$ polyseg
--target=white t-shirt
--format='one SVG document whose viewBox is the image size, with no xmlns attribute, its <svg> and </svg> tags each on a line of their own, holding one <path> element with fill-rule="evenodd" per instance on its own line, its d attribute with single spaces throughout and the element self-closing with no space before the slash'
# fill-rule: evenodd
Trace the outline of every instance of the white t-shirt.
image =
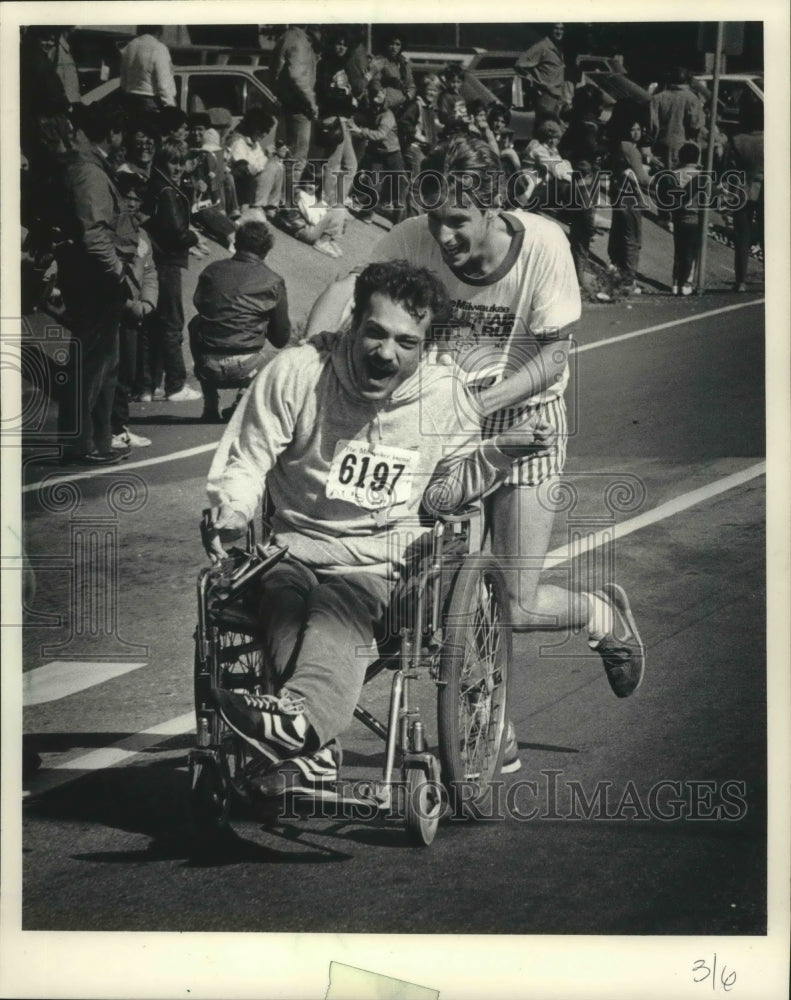
<svg viewBox="0 0 791 1000">
<path fill-rule="evenodd" d="M 258 143 L 239 133 L 235 133 L 230 142 L 229 151 L 232 162 L 247 161 L 250 175 L 254 176 L 262 172 L 268 160 L 266 155 Z"/>
<path fill-rule="evenodd" d="M 470 384 L 487 384 L 517 370 L 536 341 L 543 343 L 553 338 L 565 339 L 560 331 L 581 317 L 581 305 L 579 288 L 568 241 L 563 231 L 555 222 L 518 210 L 502 214 L 512 233 L 511 247 L 505 259 L 493 273 L 482 279 L 459 278 L 445 263 L 438 245 L 429 232 L 427 215 L 409 219 L 394 227 L 377 245 L 371 259 L 375 261 L 402 259 L 434 271 L 446 286 L 453 304 L 454 317 L 451 344 L 457 363 L 468 372 Z M 563 395 L 570 374 L 566 364 L 562 378 L 521 405 L 534 405 Z"/>
</svg>

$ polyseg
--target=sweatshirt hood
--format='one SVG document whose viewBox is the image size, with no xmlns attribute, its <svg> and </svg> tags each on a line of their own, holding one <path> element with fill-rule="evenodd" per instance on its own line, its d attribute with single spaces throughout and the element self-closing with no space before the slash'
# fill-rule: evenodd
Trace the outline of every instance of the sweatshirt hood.
<svg viewBox="0 0 791 1000">
<path fill-rule="evenodd" d="M 345 393 L 355 402 L 375 409 L 412 402 L 436 379 L 447 373 L 447 368 L 444 372 L 436 370 L 441 367 L 421 361 L 414 373 L 401 383 L 390 397 L 380 400 L 369 400 L 361 394 L 354 382 L 352 363 L 352 335 L 346 331 L 333 334 L 322 334 L 324 349 L 329 349 L 333 369 Z"/>
</svg>

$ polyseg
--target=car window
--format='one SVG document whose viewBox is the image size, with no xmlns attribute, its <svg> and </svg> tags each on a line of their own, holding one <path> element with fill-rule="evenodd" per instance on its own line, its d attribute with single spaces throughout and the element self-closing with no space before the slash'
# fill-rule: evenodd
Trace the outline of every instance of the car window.
<svg viewBox="0 0 791 1000">
<path fill-rule="evenodd" d="M 225 73 L 193 74 L 188 75 L 186 108 L 188 113 L 202 112 L 210 108 L 219 107 L 227 109 L 235 119 L 241 117 L 245 112 L 246 78 L 240 74 Z"/>
<path fill-rule="evenodd" d="M 513 74 L 509 74 L 502 76 L 491 76 L 487 74 L 484 79 L 485 84 L 494 95 L 499 103 L 507 107 L 511 107 L 514 103 L 513 96 Z"/>
</svg>

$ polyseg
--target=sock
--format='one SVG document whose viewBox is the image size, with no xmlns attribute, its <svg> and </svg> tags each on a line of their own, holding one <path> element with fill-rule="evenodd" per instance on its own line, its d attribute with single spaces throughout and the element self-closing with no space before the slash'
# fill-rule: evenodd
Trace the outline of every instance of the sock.
<svg viewBox="0 0 791 1000">
<path fill-rule="evenodd" d="M 595 646 L 607 634 L 612 632 L 614 625 L 614 620 L 612 608 L 610 604 L 597 595 L 589 592 L 580 595 L 588 600 L 590 615 L 588 622 L 589 644 Z"/>
</svg>

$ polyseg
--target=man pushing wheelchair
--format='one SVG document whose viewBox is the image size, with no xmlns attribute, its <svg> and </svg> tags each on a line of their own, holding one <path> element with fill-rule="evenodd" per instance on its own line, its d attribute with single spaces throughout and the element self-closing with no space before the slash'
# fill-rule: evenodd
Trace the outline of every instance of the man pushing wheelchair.
<svg viewBox="0 0 791 1000">
<path fill-rule="evenodd" d="M 285 790 L 319 796 L 338 779 L 339 755 L 336 739 L 350 724 L 375 648 L 376 629 L 386 613 L 415 536 L 431 529 L 421 525 L 420 510 L 426 498 L 433 513 L 447 513 L 484 495 L 506 479 L 515 459 L 550 446 L 554 431 L 535 417 L 483 441 L 474 408 L 467 406 L 462 373 L 452 364 L 438 364 L 429 344 L 447 330 L 451 309 L 446 290 L 432 272 L 399 260 L 368 265 L 357 277 L 350 332 L 325 334 L 304 346 L 282 351 L 255 379 L 242 408 L 227 429 L 211 468 L 208 489 L 212 508 L 219 508 L 207 545 L 213 561 L 225 557 L 224 545 L 241 536 L 260 508 L 265 487 L 273 508 L 273 541 L 289 553 L 262 578 L 258 599 L 264 646 L 280 686 L 277 696 L 212 689 L 212 700 L 225 723 L 270 764 L 259 772 L 259 792 L 274 796 Z"/>
</svg>

